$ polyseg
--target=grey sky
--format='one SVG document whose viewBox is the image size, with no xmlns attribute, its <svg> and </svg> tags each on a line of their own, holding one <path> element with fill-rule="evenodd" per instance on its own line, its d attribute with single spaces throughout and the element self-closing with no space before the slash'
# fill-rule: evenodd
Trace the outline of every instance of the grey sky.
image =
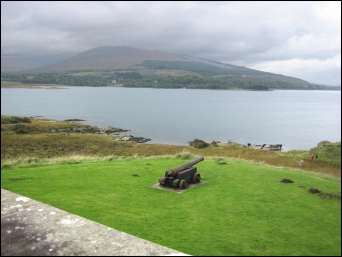
<svg viewBox="0 0 342 257">
<path fill-rule="evenodd" d="M 1 2 L 1 43 L 2 55 L 25 56 L 48 56 L 73 54 L 90 48 L 107 45 L 123 45 L 153 49 L 157 49 L 215 59 L 221 61 L 241 65 L 272 72 L 295 76 L 317 83 L 332 84 L 340 84 L 341 76 L 341 2 L 167 2 L 5 2 Z"/>
</svg>

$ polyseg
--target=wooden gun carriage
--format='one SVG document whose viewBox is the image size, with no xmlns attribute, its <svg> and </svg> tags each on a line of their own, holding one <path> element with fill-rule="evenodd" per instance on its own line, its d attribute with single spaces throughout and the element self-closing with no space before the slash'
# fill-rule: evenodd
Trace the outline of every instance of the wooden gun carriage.
<svg viewBox="0 0 342 257">
<path fill-rule="evenodd" d="M 159 181 L 161 186 L 174 188 L 177 189 L 184 189 L 188 188 L 190 184 L 195 184 L 200 183 L 201 179 L 201 177 L 199 173 L 197 173 L 197 168 L 192 166 L 204 160 L 203 156 L 195 159 L 190 162 L 178 167 L 174 169 L 171 169 L 165 172 L 165 176 L 161 178 L 160 179 Z"/>
</svg>

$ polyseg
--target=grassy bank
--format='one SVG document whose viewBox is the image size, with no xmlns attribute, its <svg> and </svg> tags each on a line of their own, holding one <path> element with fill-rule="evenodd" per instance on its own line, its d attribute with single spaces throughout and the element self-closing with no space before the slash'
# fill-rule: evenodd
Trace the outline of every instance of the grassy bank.
<svg viewBox="0 0 342 257">
<path fill-rule="evenodd" d="M 340 197 L 340 181 L 336 178 L 319 176 L 311 173 L 297 172 L 284 168 L 278 168 L 235 159 L 215 160 L 207 160 L 197 165 L 206 184 L 180 194 L 151 188 L 167 168 L 174 167 L 184 162 L 184 158 L 155 158 L 97 161 L 91 160 L 74 163 L 47 165 L 36 165 L 32 167 L 19 167 L 1 169 L 1 187 L 10 190 L 137 236 L 194 255 L 341 255 L 341 203 L 339 198 L 328 199 L 308 192 L 309 188 L 313 187 Z M 279 183 L 284 178 L 292 179 L 295 183 L 291 184 Z"/>
<path fill-rule="evenodd" d="M 81 123 L 48 120 L 44 119 L 28 119 L 22 120 L 22 118 L 6 116 L 2 116 L 1 133 L 1 154 L 2 166 L 11 163 L 20 162 L 20 160 L 41 159 L 60 157 L 77 156 L 94 156 L 98 157 L 117 156 L 136 156 L 175 155 L 181 153 L 186 153 L 211 157 L 229 157 L 245 159 L 272 165 L 296 168 L 319 172 L 337 176 L 341 175 L 341 143 L 323 143 L 311 151 L 272 152 L 268 151 L 247 148 L 237 144 L 227 144 L 211 145 L 208 147 L 200 149 L 188 146 L 149 144 L 139 144 L 130 142 L 114 141 L 111 136 L 91 133 L 83 133 L 63 132 L 79 128 L 86 129 L 90 127 Z M 311 160 L 312 154 L 318 154 L 318 159 Z"/>
</svg>

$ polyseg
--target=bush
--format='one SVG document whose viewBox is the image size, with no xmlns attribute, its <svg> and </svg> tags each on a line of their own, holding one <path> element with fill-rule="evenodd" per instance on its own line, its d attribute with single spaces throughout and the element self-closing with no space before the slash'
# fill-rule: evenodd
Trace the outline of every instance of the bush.
<svg viewBox="0 0 342 257">
<path fill-rule="evenodd" d="M 310 154 L 317 155 L 319 161 L 329 163 L 338 167 L 341 167 L 341 142 L 336 142 L 322 141 L 315 147 L 310 150 Z"/>
<path fill-rule="evenodd" d="M 189 142 L 189 145 L 195 148 L 205 148 L 209 146 L 210 145 L 206 142 L 202 140 L 198 139 L 194 139 L 193 141 Z"/>
<path fill-rule="evenodd" d="M 31 122 L 30 118 L 25 117 L 9 116 L 1 116 L 1 124 L 12 124 L 25 123 L 29 123 Z"/>
<path fill-rule="evenodd" d="M 16 132 L 14 133 L 21 134 L 26 134 L 32 131 L 31 130 L 29 127 L 28 127 L 22 124 L 15 124 L 14 128 L 12 129 Z"/>
<path fill-rule="evenodd" d="M 218 146 L 220 142 L 219 141 L 215 141 L 215 140 L 211 142 L 211 145 L 216 147 L 217 146 Z"/>
</svg>

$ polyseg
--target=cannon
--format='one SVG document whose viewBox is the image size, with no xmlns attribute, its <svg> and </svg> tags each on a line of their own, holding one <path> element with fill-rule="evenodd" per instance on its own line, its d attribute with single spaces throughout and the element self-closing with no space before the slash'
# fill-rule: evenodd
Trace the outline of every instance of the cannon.
<svg viewBox="0 0 342 257">
<path fill-rule="evenodd" d="M 203 157 L 199 157 L 183 165 L 173 169 L 167 170 L 164 177 L 160 178 L 159 182 L 161 186 L 166 187 L 168 187 L 178 189 L 184 189 L 188 188 L 190 184 L 195 184 L 200 183 L 201 179 L 201 177 L 199 173 L 197 173 L 197 168 L 192 166 L 204 160 L 204 158 Z"/>
</svg>

